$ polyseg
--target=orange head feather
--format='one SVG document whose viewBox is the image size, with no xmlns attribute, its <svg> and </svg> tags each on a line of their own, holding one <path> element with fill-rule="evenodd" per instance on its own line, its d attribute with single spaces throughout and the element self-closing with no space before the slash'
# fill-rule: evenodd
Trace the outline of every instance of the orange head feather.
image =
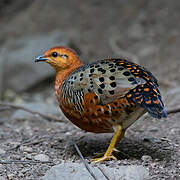
<svg viewBox="0 0 180 180">
<path fill-rule="evenodd" d="M 61 46 L 56 46 L 58 47 L 54 47 L 48 50 L 42 55 L 36 58 L 35 62 L 43 61 L 46 62 L 52 66 L 56 71 L 56 85 L 60 86 L 65 78 L 72 72 L 82 65 L 82 63 L 78 57 L 75 51 L 69 48 L 68 48 Z"/>
<path fill-rule="evenodd" d="M 46 51 L 43 55 L 38 57 L 35 62 L 44 61 L 50 64 L 56 71 L 57 72 L 67 69 L 72 68 L 70 67 L 79 65 L 80 61 L 75 51 L 69 48 L 68 48 L 61 46 L 56 46 L 58 47 L 54 47 Z"/>
</svg>

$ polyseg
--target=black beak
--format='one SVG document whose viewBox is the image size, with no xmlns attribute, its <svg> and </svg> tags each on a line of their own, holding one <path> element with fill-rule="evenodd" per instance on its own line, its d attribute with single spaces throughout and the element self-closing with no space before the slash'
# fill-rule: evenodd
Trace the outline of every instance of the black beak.
<svg viewBox="0 0 180 180">
<path fill-rule="evenodd" d="M 40 56 L 38 56 L 35 60 L 35 62 L 45 61 L 49 59 L 47 58 L 46 58 L 42 55 Z"/>
</svg>

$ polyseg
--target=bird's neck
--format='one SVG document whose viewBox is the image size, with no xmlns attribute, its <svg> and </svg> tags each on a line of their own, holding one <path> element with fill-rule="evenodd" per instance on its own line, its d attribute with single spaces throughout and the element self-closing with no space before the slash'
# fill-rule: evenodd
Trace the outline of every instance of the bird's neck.
<svg viewBox="0 0 180 180">
<path fill-rule="evenodd" d="M 67 69 L 61 70 L 57 71 L 59 70 L 56 70 L 56 77 L 55 84 L 55 88 L 56 94 L 58 90 L 61 86 L 64 80 L 74 71 L 79 67 L 83 65 L 81 61 L 78 61 L 76 64 Z"/>
</svg>

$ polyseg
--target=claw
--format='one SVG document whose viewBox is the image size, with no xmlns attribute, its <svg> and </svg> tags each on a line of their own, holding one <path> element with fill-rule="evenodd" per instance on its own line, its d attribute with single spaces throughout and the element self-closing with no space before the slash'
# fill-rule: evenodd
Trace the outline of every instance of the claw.
<svg viewBox="0 0 180 180">
<path fill-rule="evenodd" d="M 119 140 L 121 140 L 123 138 L 125 131 L 123 130 L 121 125 L 118 125 L 116 128 L 114 135 L 106 152 L 102 157 L 96 158 L 91 159 L 91 162 L 96 162 L 94 163 L 102 162 L 106 160 L 108 160 L 112 159 L 117 160 L 117 158 L 116 157 L 112 155 L 113 151 L 119 152 L 115 147 L 115 146 Z"/>
<path fill-rule="evenodd" d="M 114 148 L 113 151 L 118 152 L 120 152 L 118 149 Z"/>
<path fill-rule="evenodd" d="M 105 155 L 105 152 L 101 152 L 103 153 L 94 153 L 94 158 L 92 159 L 96 159 L 97 158 Z M 115 148 L 114 147 L 112 152 L 121 152 L 117 149 Z"/>
<path fill-rule="evenodd" d="M 102 162 L 106 160 L 108 160 L 112 159 L 117 160 L 117 158 L 115 156 L 111 155 L 107 156 L 105 155 L 99 158 L 97 158 L 91 159 L 91 162 L 96 162 L 94 163 Z"/>
</svg>

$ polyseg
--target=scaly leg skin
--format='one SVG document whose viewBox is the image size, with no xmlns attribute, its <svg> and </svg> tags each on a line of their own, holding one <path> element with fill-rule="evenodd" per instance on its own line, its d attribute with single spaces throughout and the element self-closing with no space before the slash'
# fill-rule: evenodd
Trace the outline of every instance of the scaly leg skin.
<svg viewBox="0 0 180 180">
<path fill-rule="evenodd" d="M 105 153 L 106 152 L 102 152 L 100 153 L 93 153 L 95 154 L 95 158 L 103 156 Z M 114 148 L 112 152 L 121 152 L 115 148 Z"/>
<path fill-rule="evenodd" d="M 121 125 L 117 125 L 115 131 L 115 132 L 108 148 L 104 155 L 102 157 L 98 158 L 91 159 L 91 162 L 96 162 L 94 163 L 102 162 L 106 160 L 112 159 L 117 160 L 117 158 L 116 157 L 112 155 L 112 153 L 115 149 L 116 144 L 124 137 L 125 131 L 126 130 L 123 130 Z"/>
</svg>

